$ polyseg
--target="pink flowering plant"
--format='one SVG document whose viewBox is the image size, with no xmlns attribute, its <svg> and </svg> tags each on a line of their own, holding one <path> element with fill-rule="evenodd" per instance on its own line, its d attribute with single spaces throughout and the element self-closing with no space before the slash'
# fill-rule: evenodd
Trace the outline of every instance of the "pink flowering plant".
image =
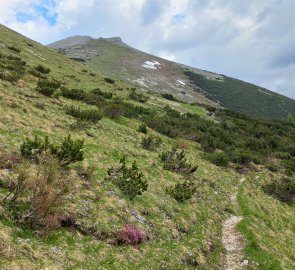
<svg viewBox="0 0 295 270">
<path fill-rule="evenodd" d="M 146 239 L 146 235 L 145 232 L 140 230 L 133 225 L 127 224 L 123 229 L 119 231 L 117 235 L 117 239 L 118 243 L 123 244 L 132 245 L 136 245 L 141 243 Z"/>
</svg>

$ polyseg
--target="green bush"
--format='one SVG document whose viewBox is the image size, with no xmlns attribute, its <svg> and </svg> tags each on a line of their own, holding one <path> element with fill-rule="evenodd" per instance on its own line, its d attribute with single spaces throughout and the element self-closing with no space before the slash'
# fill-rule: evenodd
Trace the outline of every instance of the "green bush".
<svg viewBox="0 0 295 270">
<path fill-rule="evenodd" d="M 141 123 L 138 128 L 138 131 L 144 134 L 147 134 L 147 128 L 146 124 L 142 123 Z"/>
<path fill-rule="evenodd" d="M 38 78 L 42 79 L 46 79 L 46 76 L 40 72 L 34 69 L 30 69 L 32 70 L 29 70 L 29 73 Z"/>
<path fill-rule="evenodd" d="M 49 151 L 54 157 L 58 159 L 61 165 L 67 165 L 74 162 L 78 161 L 82 161 L 84 158 L 83 148 L 84 146 L 84 140 L 72 140 L 70 136 L 63 139 L 60 145 L 55 145 L 50 142 L 47 135 L 44 140 L 35 135 L 34 139 L 27 138 L 20 146 L 20 152 L 23 157 L 28 158 L 32 160 L 38 161 L 38 157 L 44 152 Z"/>
<path fill-rule="evenodd" d="M 191 174 L 193 173 L 197 170 L 198 166 L 190 164 L 186 159 L 184 150 L 179 150 L 178 147 L 173 147 L 172 149 L 164 152 L 160 154 L 160 158 L 163 163 L 163 167 L 164 169 L 186 174 Z"/>
<path fill-rule="evenodd" d="M 165 110 L 167 116 L 170 117 L 175 118 L 179 118 L 181 114 L 179 114 L 181 113 L 173 109 L 169 106 L 167 106 L 169 105 L 165 106 L 164 110 Z"/>
<path fill-rule="evenodd" d="M 81 107 L 77 107 L 77 106 L 72 105 L 68 107 L 66 107 L 66 112 L 70 115 L 83 121 L 88 121 L 96 123 L 97 122 L 102 119 L 102 114 L 100 110 L 96 108 L 88 108 L 82 109 Z"/>
<path fill-rule="evenodd" d="M 218 151 L 211 153 L 207 154 L 207 158 L 214 164 L 218 166 L 228 166 L 229 162 L 229 158 L 227 157 L 226 153 L 219 151 Z"/>
<path fill-rule="evenodd" d="M 114 119 L 119 117 L 123 115 L 124 111 L 124 106 L 120 103 L 107 103 L 104 108 L 104 112 L 106 115 L 107 116 Z"/>
<path fill-rule="evenodd" d="M 11 82 L 15 82 L 20 79 L 20 77 L 18 73 L 16 72 L 3 70 L 1 71 L 0 72 L 0 78 L 1 80 L 5 80 Z"/>
<path fill-rule="evenodd" d="M 50 72 L 50 68 L 47 68 L 40 64 L 38 65 L 34 68 L 34 69 L 39 72 L 45 74 L 49 74 Z"/>
<path fill-rule="evenodd" d="M 55 91 L 60 87 L 61 83 L 55 80 L 41 79 L 39 79 L 36 90 L 40 93 L 46 96 L 52 96 Z"/>
<path fill-rule="evenodd" d="M 108 92 L 103 92 L 98 88 L 96 88 L 92 90 L 92 93 L 96 95 L 104 97 L 106 99 L 111 99 L 113 95 L 112 93 Z"/>
<path fill-rule="evenodd" d="M 143 137 L 141 142 L 141 146 L 145 149 L 150 150 L 154 150 L 156 149 L 161 145 L 162 141 L 160 137 L 151 136 L 151 135 L 147 137 Z"/>
<path fill-rule="evenodd" d="M 282 178 L 272 180 L 270 183 L 266 184 L 263 188 L 264 192 L 283 202 L 291 203 L 294 201 L 295 191 L 295 178 L 286 177 L 282 177 Z"/>
<path fill-rule="evenodd" d="M 71 163 L 74 163 L 78 161 L 82 161 L 84 158 L 83 148 L 84 146 L 84 140 L 74 140 L 69 136 L 65 138 L 64 138 L 60 145 L 52 145 L 51 148 L 51 152 L 54 156 L 58 158 L 59 162 L 63 165 L 67 165 Z"/>
<path fill-rule="evenodd" d="M 177 183 L 176 185 L 166 189 L 166 192 L 179 202 L 183 202 L 189 199 L 193 196 L 196 191 L 197 187 L 195 183 L 193 181 L 189 180 L 185 180 L 185 181 L 181 183 Z"/>
<path fill-rule="evenodd" d="M 138 102 L 143 103 L 148 102 L 146 101 L 150 98 L 149 97 L 141 93 L 136 92 L 136 89 L 132 89 L 130 95 L 129 93 L 129 98 Z"/>
<path fill-rule="evenodd" d="M 227 151 L 230 158 L 232 162 L 237 163 L 235 164 L 245 165 L 249 164 L 252 160 L 253 161 L 256 163 L 258 163 L 258 161 L 255 156 L 252 152 L 245 148 L 243 149 L 239 148 L 235 148 L 235 149 Z"/>
<path fill-rule="evenodd" d="M 107 77 L 104 79 L 107 83 L 114 84 L 115 84 L 115 80 Z"/>
<path fill-rule="evenodd" d="M 140 195 L 147 190 L 148 186 L 147 180 L 143 179 L 143 174 L 139 169 L 135 161 L 133 162 L 131 166 L 128 167 L 126 164 L 126 160 L 125 155 L 120 161 L 118 167 L 114 168 L 113 167 L 109 168 L 107 172 L 109 178 L 124 194 L 128 196 L 131 200 L 135 198 L 135 196 Z"/>
<path fill-rule="evenodd" d="M 162 97 L 166 99 L 174 101 L 175 99 L 173 95 L 171 94 L 164 93 L 160 95 L 162 96 Z"/>
<path fill-rule="evenodd" d="M 8 49 L 13 51 L 17 53 L 20 53 L 21 51 L 22 50 L 14 46 L 8 46 Z"/>
<path fill-rule="evenodd" d="M 65 87 L 62 87 L 61 89 L 61 93 L 63 97 L 75 100 L 83 100 L 85 98 L 86 94 L 86 92 L 82 90 L 78 89 L 69 89 Z"/>
<path fill-rule="evenodd" d="M 22 156 L 31 159 L 37 159 L 37 156 L 44 152 L 48 150 L 50 150 L 50 144 L 49 140 L 47 135 L 43 141 L 43 139 L 38 137 L 39 136 L 35 136 L 34 139 L 27 138 L 21 145 L 20 148 L 20 152 Z"/>
</svg>

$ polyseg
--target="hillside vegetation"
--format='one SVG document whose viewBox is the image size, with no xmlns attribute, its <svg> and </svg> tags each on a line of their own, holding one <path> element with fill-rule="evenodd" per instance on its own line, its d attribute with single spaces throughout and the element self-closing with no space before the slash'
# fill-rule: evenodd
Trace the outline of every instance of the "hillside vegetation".
<svg viewBox="0 0 295 270">
<path fill-rule="evenodd" d="M 289 113 L 295 116 L 295 102 L 293 99 L 283 96 L 261 87 L 222 75 L 183 65 L 154 56 L 140 51 L 130 47 L 117 38 L 111 39 L 105 39 L 101 38 L 95 39 L 89 37 L 75 36 L 47 45 L 50 47 L 71 58 L 84 63 L 107 76 L 112 76 L 113 78 L 127 80 L 137 85 L 142 88 L 158 93 L 167 94 L 172 94 L 178 99 L 186 102 L 211 105 L 218 108 L 222 107 L 251 116 L 270 119 L 286 120 Z"/>
<path fill-rule="evenodd" d="M 190 79 L 194 85 L 202 89 L 207 97 L 213 100 L 226 108 L 252 116 L 275 119 L 286 120 L 289 113 L 295 115 L 295 105 L 294 100 L 291 99 L 255 85 L 243 82 L 242 81 L 224 76 L 222 80 L 209 80 L 202 75 L 187 71 L 185 73 Z"/>
<path fill-rule="evenodd" d="M 253 119 L 240 114 L 207 106 L 200 106 L 179 102 L 170 96 L 153 94 L 110 75 L 102 75 L 82 62 L 71 60 L 0 25 L 1 40 L 0 47 L 0 114 L 0 269 L 207 269 L 223 269 L 226 252 L 221 241 L 223 221 L 236 211 L 231 204 L 231 194 L 239 187 L 238 198 L 244 219 L 238 226 L 245 238 L 246 244 L 244 259 L 249 261 L 247 269 L 293 269 L 295 259 L 294 198 L 295 126 L 291 123 Z"/>
</svg>

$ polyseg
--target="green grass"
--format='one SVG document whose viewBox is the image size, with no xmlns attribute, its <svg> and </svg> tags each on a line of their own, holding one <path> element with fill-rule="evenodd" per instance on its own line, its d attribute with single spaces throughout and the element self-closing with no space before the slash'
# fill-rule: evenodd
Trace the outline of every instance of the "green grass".
<svg viewBox="0 0 295 270">
<path fill-rule="evenodd" d="M 1 146 L 10 151 L 19 151 L 19 146 L 27 136 L 49 136 L 50 140 L 57 143 L 70 133 L 72 139 L 85 139 L 85 160 L 74 165 L 69 172 L 71 176 L 71 187 L 64 210 L 76 216 L 78 223 L 87 228 L 94 228 L 97 234 L 93 235 L 83 235 L 73 228 L 63 228 L 52 232 L 46 236 L 39 235 L 30 229 L 17 225 L 6 206 L 2 206 L 7 217 L 0 216 L 0 269 L 162 269 L 195 269 L 198 263 L 197 269 L 222 269 L 224 250 L 221 243 L 222 223 L 228 216 L 231 194 L 242 176 L 229 168 L 219 168 L 206 160 L 199 144 L 182 138 L 168 138 L 148 128 L 148 135 L 157 135 L 164 141 L 157 153 L 142 148 L 140 143 L 144 135 L 137 131 L 138 127 L 142 120 L 122 117 L 114 120 L 104 117 L 99 122 L 80 129 L 71 129 L 76 120 L 65 112 L 64 107 L 70 105 L 87 106 L 80 101 L 75 101 L 59 96 L 47 97 L 38 93 L 36 87 L 38 79 L 27 71 L 39 63 L 51 69 L 48 78 L 60 80 L 68 89 L 79 88 L 88 92 L 98 87 L 103 91 L 112 93 L 116 97 L 126 99 L 130 92 L 127 88 L 133 87 L 129 83 L 117 80 L 114 85 L 106 83 L 101 75 L 87 66 L 64 57 L 36 43 L 0 26 L 1 39 L 3 53 L 8 53 L 7 46 L 17 45 L 21 50 L 18 55 L 27 62 L 25 74 L 15 83 L 0 80 L 0 138 Z M 291 241 L 294 237 L 292 216 L 294 212 L 293 208 L 281 204 L 263 193 L 254 183 L 259 172 L 253 172 L 239 194 L 239 198 L 245 219 L 244 228 L 246 238 L 251 240 L 252 235 L 256 245 L 263 248 L 263 254 L 258 256 L 246 250 L 247 256 L 265 266 L 271 253 L 274 266 L 279 261 L 283 269 L 289 269 L 294 256 L 294 249 L 291 245 Z M 159 153 L 176 145 L 186 150 L 188 161 L 200 167 L 195 174 L 197 191 L 193 198 L 183 203 L 179 203 L 165 192 L 166 188 L 183 180 L 183 175 L 164 170 L 158 156 Z M 125 154 L 130 163 L 135 159 L 150 187 L 144 194 L 131 201 L 114 185 L 106 179 L 107 169 L 117 164 L 120 157 Z M 127 223 L 134 224 L 148 234 L 149 240 L 137 247 L 113 245 L 115 234 Z M 163 108 L 167 105 L 182 113 L 190 112 L 206 118 L 207 111 L 197 106 L 171 101 L 149 94 L 150 98 L 143 106 L 164 115 Z M 91 180 L 84 180 L 77 177 L 73 168 L 78 165 L 92 165 L 96 169 Z M 12 171 L 0 170 L 0 180 L 12 176 Z M 267 225 L 264 230 L 254 225 L 262 221 Z M 274 221 L 270 210 L 275 208 L 275 216 L 279 217 L 278 221 Z M 265 214 L 258 204 L 262 201 L 268 212 Z M 34 106 L 37 101 L 45 105 L 45 109 Z M 17 237 L 32 240 L 27 242 L 18 241 Z M 257 191 L 255 198 L 250 197 L 251 191 Z M 273 256 L 273 250 L 282 250 Z M 138 216 L 144 219 L 144 223 L 139 222 Z M 282 237 L 280 241 L 272 241 L 278 237 Z M 0 200 L 4 193 L 1 187 Z M 138 105 L 136 101 L 126 101 Z M 264 249 L 267 244 L 272 248 Z M 92 71 L 96 76 L 89 75 Z M 215 117 L 208 117 L 215 121 Z"/>
<path fill-rule="evenodd" d="M 275 199 L 267 195 L 262 191 L 261 186 L 270 175 L 264 172 L 259 176 L 255 177 L 253 174 L 249 176 L 238 193 L 238 199 L 244 219 L 238 226 L 241 233 L 245 236 L 246 240 L 245 257 L 250 260 L 250 265 L 249 269 L 256 269 L 254 262 L 259 264 L 259 269 L 272 269 L 276 270 L 283 269 L 294 269 L 295 253 L 294 249 L 295 229 L 294 217 L 295 211 L 294 207 L 290 206 Z M 256 184 L 259 179 L 259 185 Z"/>
</svg>

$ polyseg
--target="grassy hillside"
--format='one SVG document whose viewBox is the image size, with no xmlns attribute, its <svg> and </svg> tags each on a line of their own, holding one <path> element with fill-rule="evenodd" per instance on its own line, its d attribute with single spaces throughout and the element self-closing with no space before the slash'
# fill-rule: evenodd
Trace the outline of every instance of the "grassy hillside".
<svg viewBox="0 0 295 270">
<path fill-rule="evenodd" d="M 286 120 L 289 113 L 295 116 L 295 104 L 294 100 L 249 83 L 242 82 L 242 81 L 224 76 L 223 81 L 213 80 L 209 80 L 204 76 L 187 71 L 185 73 L 195 85 L 205 91 L 205 95 L 209 98 L 220 104 L 224 107 L 236 111 L 252 116 L 277 119 Z"/>
<path fill-rule="evenodd" d="M 223 221 L 236 211 L 231 204 L 230 197 L 246 173 L 247 180 L 240 186 L 239 197 L 242 213 L 245 217 L 240 229 L 246 240 L 245 259 L 249 260 L 249 269 L 268 269 L 269 261 L 278 269 L 291 269 L 294 265 L 294 247 L 295 231 L 291 221 L 294 214 L 293 196 L 288 203 L 279 201 L 273 194 L 264 192 L 265 184 L 287 174 L 289 179 L 294 179 L 294 126 L 286 123 L 274 123 L 251 119 L 238 114 L 182 103 L 136 89 L 127 82 L 105 77 L 84 64 L 69 59 L 0 25 L 1 40 L 0 91 L 0 247 L 0 269 L 223 269 L 225 253 L 221 240 Z M 80 150 L 84 158 L 78 158 L 77 151 L 63 152 L 70 148 L 69 143 L 59 147 L 69 134 L 73 140 L 84 140 L 84 145 Z M 129 192 L 135 185 L 128 185 L 130 179 L 145 180 L 148 185 L 147 190 L 133 198 Z M 126 229 L 143 239 L 136 244 L 126 237 Z M 258 147 L 270 140 L 270 136 L 281 136 L 282 142 Z M 257 132 L 259 139 L 251 149 L 245 140 L 254 136 Z M 127 160 L 122 175 L 118 165 L 124 154 Z M 29 152 L 29 146 L 35 135 L 39 139 Z M 177 158 L 168 151 L 178 146 Z M 134 160 L 139 171 L 129 169 Z M 249 150 L 246 156 L 241 153 L 247 146 Z M 50 143 L 43 147 L 46 135 Z M 186 159 L 181 159 L 181 149 L 185 154 Z"/>
<path fill-rule="evenodd" d="M 117 43 L 114 44 L 108 40 L 103 38 L 95 39 L 88 37 L 73 37 L 68 39 L 62 40 L 49 45 L 49 47 L 53 48 L 68 56 L 84 62 L 91 67 L 105 74 L 111 75 L 112 77 L 130 81 L 138 85 L 143 88 L 159 93 L 169 93 L 181 100 L 192 103 L 201 103 L 224 107 L 251 116 L 275 119 L 286 120 L 289 113 L 295 115 L 295 101 L 291 99 L 255 85 L 221 75 L 182 65 L 147 54 L 129 47 L 124 44 L 121 46 Z M 155 66 L 145 65 L 146 61 L 153 62 L 157 62 Z"/>
</svg>

